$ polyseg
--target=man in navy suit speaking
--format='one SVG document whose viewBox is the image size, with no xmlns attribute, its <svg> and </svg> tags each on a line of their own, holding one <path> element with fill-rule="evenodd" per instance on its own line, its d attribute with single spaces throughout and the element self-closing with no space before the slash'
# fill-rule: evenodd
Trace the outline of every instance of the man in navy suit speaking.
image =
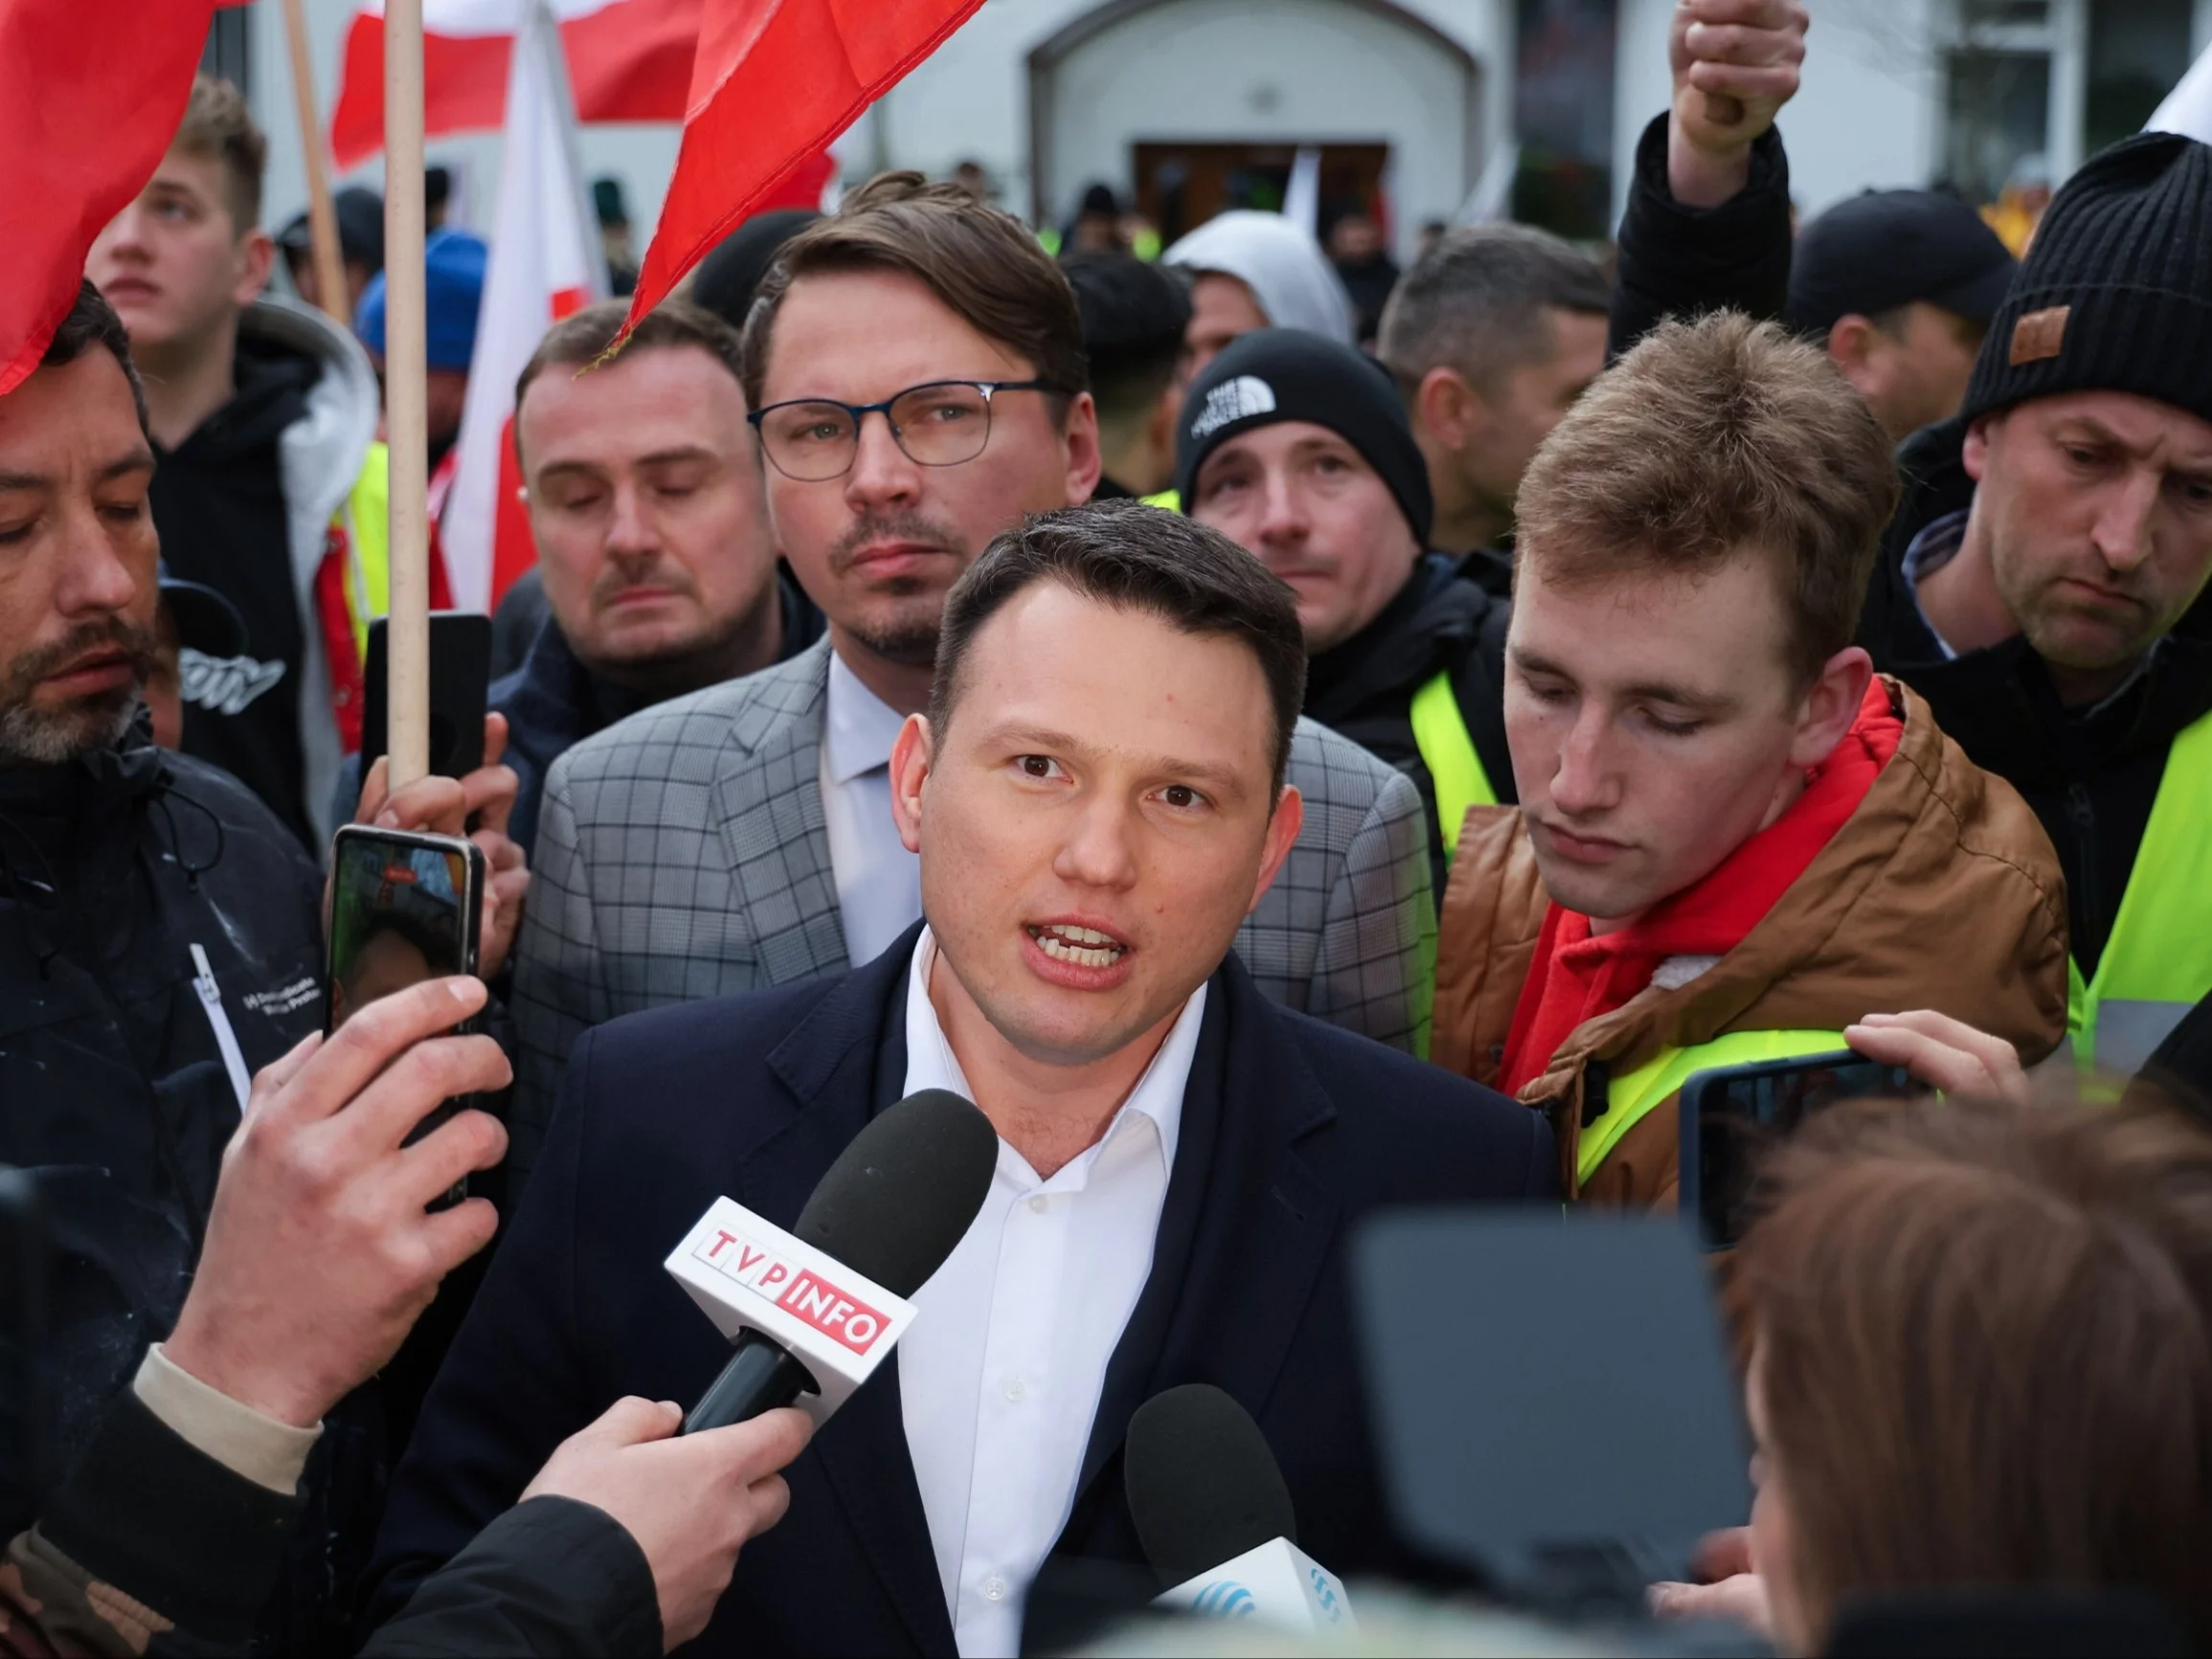
<svg viewBox="0 0 2212 1659">
<path fill-rule="evenodd" d="M 668 1251 L 718 1195 L 788 1227 L 842 1148 L 872 1115 L 917 1088 L 949 1087 L 976 1101 L 1000 1134 L 997 1173 L 982 1214 L 921 1292 L 913 1333 L 787 1472 L 793 1500 L 782 1527 L 750 1544 L 701 1644 L 713 1652 L 1013 1654 L 1026 1586 L 1049 1555 L 1141 1559 L 1122 1493 L 1119 1448 L 1136 1406 L 1181 1382 L 1215 1383 L 1252 1411 L 1281 1460 L 1310 1553 L 1340 1573 L 1388 1571 L 1405 1560 L 1386 1522 L 1357 1370 L 1344 1240 L 1362 1213 L 1392 1204 L 1556 1197 L 1552 1134 L 1529 1109 L 1262 998 L 1230 947 L 1297 838 L 1302 806 L 1283 773 L 1305 679 L 1302 638 L 1291 591 L 1221 535 L 1175 515 L 1118 501 L 1048 514 L 1000 537 L 948 597 L 929 715 L 910 717 L 892 755 L 892 805 L 903 841 L 919 855 L 925 921 L 873 963 L 841 977 L 627 1016 L 578 1042 L 539 1170 L 429 1400 L 390 1501 L 376 1591 L 387 1609 L 514 1500 L 555 1445 L 624 1393 L 690 1403 L 718 1373 L 727 1346 L 661 1267 Z"/>
</svg>

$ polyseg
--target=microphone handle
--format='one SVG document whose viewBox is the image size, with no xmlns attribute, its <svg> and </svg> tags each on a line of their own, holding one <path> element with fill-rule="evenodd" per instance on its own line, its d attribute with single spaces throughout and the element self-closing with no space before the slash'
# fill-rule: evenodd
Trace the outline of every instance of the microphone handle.
<svg viewBox="0 0 2212 1659">
<path fill-rule="evenodd" d="M 732 1356 L 716 1379 L 687 1417 L 679 1432 L 689 1434 L 751 1420 L 770 1410 L 793 1403 L 801 1392 L 818 1391 L 816 1380 L 804 1365 L 773 1339 L 750 1330 L 741 1333 Z"/>
</svg>

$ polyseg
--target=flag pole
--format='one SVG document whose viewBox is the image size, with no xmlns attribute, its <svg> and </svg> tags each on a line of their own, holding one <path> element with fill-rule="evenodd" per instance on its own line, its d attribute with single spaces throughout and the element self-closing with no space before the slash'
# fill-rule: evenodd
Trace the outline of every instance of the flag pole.
<svg viewBox="0 0 2212 1659">
<path fill-rule="evenodd" d="M 390 454 L 390 580 L 387 634 L 389 784 L 395 790 L 428 774 L 428 574 L 424 138 L 422 0 L 386 0 L 384 11 L 385 87 L 387 347 L 386 352 L 387 421 Z"/>
<path fill-rule="evenodd" d="M 308 213 L 312 263 L 322 309 L 343 327 L 350 327 L 349 297 L 317 108 L 311 57 L 302 0 L 282 0 L 282 15 L 291 65 L 296 112 L 308 188 Z"/>
</svg>

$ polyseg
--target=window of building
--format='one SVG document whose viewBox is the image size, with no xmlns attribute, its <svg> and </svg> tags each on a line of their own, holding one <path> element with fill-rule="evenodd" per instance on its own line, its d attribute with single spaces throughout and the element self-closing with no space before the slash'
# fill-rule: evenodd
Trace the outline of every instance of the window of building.
<svg viewBox="0 0 2212 1659">
<path fill-rule="evenodd" d="M 2083 153 L 2087 155 L 2139 130 L 2191 61 L 2192 0 L 2098 0 L 2089 7 Z"/>
<path fill-rule="evenodd" d="M 1574 239 L 1600 240 L 1610 236 L 1617 0 L 1518 0 L 1514 113 L 1520 161 L 1512 191 L 1512 217 Z"/>
<path fill-rule="evenodd" d="M 244 7 L 218 10 L 214 14 L 204 52 L 201 68 L 205 73 L 230 81 L 244 93 L 251 94 L 249 71 L 250 13 Z"/>
</svg>

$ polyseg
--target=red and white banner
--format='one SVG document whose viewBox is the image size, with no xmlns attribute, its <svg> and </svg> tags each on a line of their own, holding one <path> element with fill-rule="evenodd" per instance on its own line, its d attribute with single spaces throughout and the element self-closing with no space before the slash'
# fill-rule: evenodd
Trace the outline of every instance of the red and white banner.
<svg viewBox="0 0 2212 1659">
<path fill-rule="evenodd" d="M 545 0 L 529 0 L 511 56 L 498 206 L 463 415 L 456 449 L 457 472 L 439 527 L 454 603 L 464 610 L 488 611 L 535 559 L 511 437 L 514 383 L 550 325 L 608 293 L 605 262 L 574 146 L 574 121 L 558 34 Z"/>
<path fill-rule="evenodd" d="M 703 0 L 550 0 L 570 65 L 576 119 L 587 123 L 680 122 L 685 116 Z M 424 0 L 425 128 L 430 137 L 502 127 L 514 41 L 531 0 Z M 383 0 L 366 0 L 350 25 L 331 125 L 331 150 L 338 168 L 347 170 L 381 151 L 383 141 Z"/>
</svg>

